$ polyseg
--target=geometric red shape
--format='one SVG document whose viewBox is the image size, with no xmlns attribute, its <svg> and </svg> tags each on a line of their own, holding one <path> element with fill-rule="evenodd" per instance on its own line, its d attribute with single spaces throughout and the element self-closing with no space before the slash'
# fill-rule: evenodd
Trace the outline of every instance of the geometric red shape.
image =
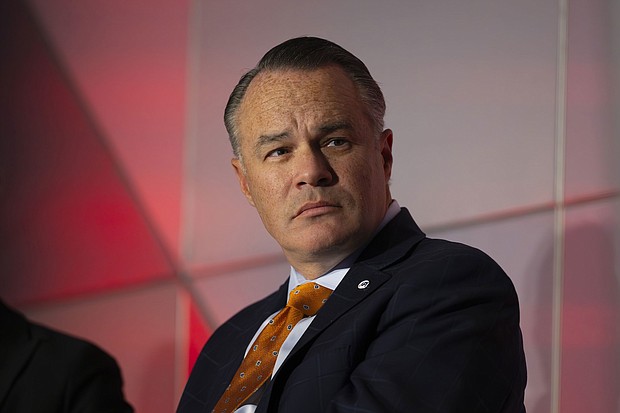
<svg viewBox="0 0 620 413">
<path fill-rule="evenodd" d="M 14 304 L 102 290 L 151 280 L 172 277 L 175 271 L 168 254 L 157 239 L 127 181 L 97 128 L 49 49 L 33 18 L 21 2 L 2 2 L 0 13 L 0 85 L 0 139 L 0 243 L 0 282 L 3 297 Z"/>
</svg>

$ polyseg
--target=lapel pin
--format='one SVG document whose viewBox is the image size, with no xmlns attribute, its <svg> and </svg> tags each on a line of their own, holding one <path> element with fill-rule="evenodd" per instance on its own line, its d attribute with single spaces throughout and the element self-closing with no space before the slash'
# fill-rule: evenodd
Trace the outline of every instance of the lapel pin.
<svg viewBox="0 0 620 413">
<path fill-rule="evenodd" d="M 361 282 L 357 285 L 358 289 L 364 289 L 368 287 L 370 283 L 368 280 L 365 280 Z"/>
</svg>

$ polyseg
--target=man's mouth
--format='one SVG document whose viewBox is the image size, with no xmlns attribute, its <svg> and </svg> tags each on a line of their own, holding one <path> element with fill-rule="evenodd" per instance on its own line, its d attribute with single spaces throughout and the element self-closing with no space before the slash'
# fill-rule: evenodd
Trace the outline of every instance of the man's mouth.
<svg viewBox="0 0 620 413">
<path fill-rule="evenodd" d="M 306 217 L 316 216 L 324 214 L 332 211 L 336 208 L 340 208 L 336 204 L 326 201 L 318 201 L 314 202 L 309 202 L 305 204 L 300 208 L 298 210 L 295 216 L 296 218 L 301 216 Z"/>
</svg>

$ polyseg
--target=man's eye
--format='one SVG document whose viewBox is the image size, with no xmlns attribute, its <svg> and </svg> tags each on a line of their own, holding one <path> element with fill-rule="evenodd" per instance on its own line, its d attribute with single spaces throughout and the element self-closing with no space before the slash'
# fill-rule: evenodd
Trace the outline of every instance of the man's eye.
<svg viewBox="0 0 620 413">
<path fill-rule="evenodd" d="M 328 148 L 330 146 L 335 147 L 342 146 L 346 144 L 347 142 L 345 139 L 341 138 L 334 138 L 330 140 L 329 140 L 327 144 Z"/>
<path fill-rule="evenodd" d="M 284 155 L 288 153 L 288 150 L 287 150 L 283 148 L 278 148 L 267 153 L 267 157 L 278 157 Z"/>
</svg>

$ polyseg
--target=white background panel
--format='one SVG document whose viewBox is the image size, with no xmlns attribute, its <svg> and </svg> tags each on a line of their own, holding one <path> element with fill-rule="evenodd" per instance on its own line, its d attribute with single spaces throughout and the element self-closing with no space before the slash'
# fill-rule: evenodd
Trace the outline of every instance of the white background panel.
<svg viewBox="0 0 620 413">
<path fill-rule="evenodd" d="M 428 236 L 444 238 L 468 244 L 480 248 L 496 260 L 511 278 L 519 296 L 521 311 L 521 322 L 528 369 L 528 390 L 526 394 L 526 406 L 529 413 L 548 413 L 550 408 L 551 366 L 552 278 L 553 248 L 553 211 L 494 222 L 433 233 Z"/>
<path fill-rule="evenodd" d="M 25 310 L 26 315 L 33 320 L 94 342 L 115 357 L 121 368 L 125 383 L 124 389 L 126 398 L 133 406 L 137 412 L 166 413 L 174 410 L 177 402 L 174 395 L 175 383 L 175 340 L 176 302 L 177 286 L 172 283 L 133 292 L 130 291 L 35 307 Z"/>
<path fill-rule="evenodd" d="M 380 54 L 373 71 L 383 86 L 388 105 L 387 125 L 395 132 L 395 165 L 393 181 L 394 192 L 401 202 L 412 207 L 421 223 L 434 225 L 473 217 L 504 209 L 546 202 L 551 196 L 553 172 L 553 119 L 555 108 L 555 57 L 557 12 L 555 2 L 425 2 L 423 6 L 403 2 L 399 11 L 401 24 L 383 39 L 386 46 L 371 49 L 371 56 Z"/>
<path fill-rule="evenodd" d="M 568 199 L 620 189 L 617 173 L 620 146 L 613 146 L 620 141 L 620 129 L 614 129 L 614 87 L 609 87 L 619 80 L 620 62 L 613 63 L 614 49 L 620 49 L 620 33 L 616 33 L 616 40 L 611 37 L 613 20 L 608 18 L 612 12 L 613 3 L 618 4 L 618 0 L 570 0 L 568 57 L 567 76 L 567 109 L 566 132 L 567 139 L 566 154 L 566 195 Z M 615 83 L 616 90 L 620 90 L 619 84 Z M 620 56 L 620 52 L 616 50 L 616 56 Z"/>
</svg>

